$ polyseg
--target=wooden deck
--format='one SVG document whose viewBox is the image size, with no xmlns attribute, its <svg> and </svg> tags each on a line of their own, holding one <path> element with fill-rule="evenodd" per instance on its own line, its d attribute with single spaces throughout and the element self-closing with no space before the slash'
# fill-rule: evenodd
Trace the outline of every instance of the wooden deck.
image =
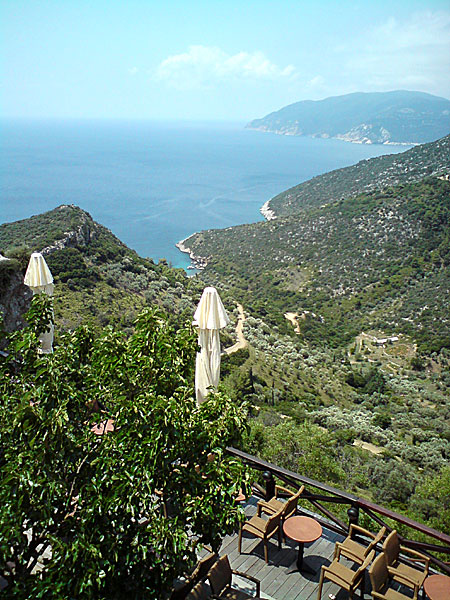
<svg viewBox="0 0 450 600">
<path fill-rule="evenodd" d="M 315 542 L 305 545 L 304 558 L 309 565 L 317 570 L 315 575 L 299 573 L 296 567 L 298 545 L 287 538 L 280 551 L 276 536 L 269 541 L 269 565 L 265 563 L 263 546 L 262 541 L 244 532 L 242 543 L 242 555 L 238 551 L 238 538 L 237 534 L 225 538 L 220 549 L 220 555 L 228 554 L 232 568 L 256 577 L 261 583 L 261 597 L 276 600 L 305 600 L 317 598 L 318 586 L 321 565 L 331 563 L 336 540 L 342 538 L 328 530 L 324 529 L 322 537 Z M 246 517 L 250 517 L 256 514 L 257 497 L 251 497 L 245 506 Z M 325 583 L 322 596 L 327 599 L 329 593 L 337 594 L 337 586 L 330 587 Z M 238 586 L 249 591 L 253 588 L 243 579 L 238 579 Z"/>
<path fill-rule="evenodd" d="M 225 538 L 219 552 L 220 555 L 228 554 L 233 569 L 253 576 L 260 580 L 261 586 L 261 597 L 272 600 L 317 600 L 318 586 L 321 568 L 323 564 L 331 564 L 334 552 L 335 542 L 344 539 L 339 535 L 324 528 L 322 536 L 315 542 L 305 545 L 304 557 L 306 562 L 316 570 L 316 574 L 306 574 L 298 572 L 296 565 L 298 547 L 296 543 L 288 539 L 282 545 L 282 549 L 278 551 L 278 544 L 276 535 L 269 543 L 269 564 L 265 564 L 263 544 L 260 540 L 244 533 L 242 544 L 242 554 L 238 554 L 238 538 L 237 534 Z M 330 600 L 330 595 L 338 600 L 345 600 L 349 597 L 346 592 L 333 583 L 325 581 L 322 592 L 322 600 Z M 251 497 L 245 506 L 245 512 L 248 518 L 256 513 L 257 497 Z M 254 586 L 243 579 L 236 578 L 236 587 L 254 594 Z M 364 600 L 371 599 L 369 579 L 367 575 Z M 354 597 L 360 598 L 359 591 Z"/>
</svg>

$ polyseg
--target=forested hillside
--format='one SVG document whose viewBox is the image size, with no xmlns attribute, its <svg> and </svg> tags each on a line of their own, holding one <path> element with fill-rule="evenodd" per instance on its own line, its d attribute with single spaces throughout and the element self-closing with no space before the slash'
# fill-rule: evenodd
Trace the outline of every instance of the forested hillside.
<svg viewBox="0 0 450 600">
<path fill-rule="evenodd" d="M 55 315 L 59 329 L 69 329 L 87 321 L 102 327 L 111 323 L 118 323 L 124 328 L 130 328 L 139 311 L 147 305 L 157 305 L 175 314 L 181 314 L 185 311 L 192 314 L 194 306 L 188 287 L 196 290 L 196 283 L 187 278 L 184 270 L 171 268 L 165 261 L 155 264 L 152 260 L 143 258 L 124 244 L 105 227 L 95 222 L 88 213 L 73 205 L 63 205 L 49 212 L 20 221 L 0 225 L 0 252 L 14 259 L 16 268 L 24 272 L 31 252 L 38 251 L 43 253 L 55 279 Z M 11 264 L 4 260 L 0 266 L 6 271 L 11 271 Z"/>
<path fill-rule="evenodd" d="M 175 327 L 190 321 L 202 287 L 216 284 L 233 320 L 221 336 L 224 348 L 234 343 L 236 320 L 243 313 L 243 344 L 237 352 L 222 357 L 222 388 L 238 406 L 245 401 L 251 408 L 248 431 L 240 447 L 273 462 L 395 508 L 444 531 L 450 531 L 450 523 L 442 509 L 450 483 L 450 424 L 449 245 L 450 183 L 434 176 L 423 180 L 331 202 L 324 206 L 303 207 L 296 215 L 268 222 L 197 234 L 188 241 L 195 254 L 207 256 L 208 266 L 199 276 L 189 279 L 183 271 L 139 257 L 78 207 L 65 206 L 21 222 L 0 226 L 0 250 L 14 260 L 4 261 L 3 286 L 12 265 L 24 272 L 31 250 L 43 251 L 56 280 L 54 301 L 57 338 L 80 323 L 92 322 L 98 333 L 108 324 L 117 325 L 126 337 L 133 336 L 135 315 L 146 305 L 164 307 Z"/>
<path fill-rule="evenodd" d="M 195 254 L 207 258 L 209 264 L 203 277 L 210 277 L 212 273 L 225 280 L 234 294 L 244 294 L 245 301 L 261 315 L 268 314 L 276 324 L 286 311 L 311 311 L 320 315 L 315 319 L 307 319 L 301 326 L 303 335 L 312 341 L 324 338 L 335 346 L 346 344 L 360 331 L 368 329 L 386 329 L 411 335 L 418 341 L 423 351 L 438 350 L 443 346 L 450 347 L 450 310 L 448 290 L 450 286 L 450 246 L 449 241 L 450 183 L 436 178 L 430 178 L 420 182 L 361 195 L 329 204 L 321 208 L 305 208 L 295 216 L 277 220 L 215 231 L 200 232 L 187 241 Z"/>
<path fill-rule="evenodd" d="M 295 215 L 266 222 L 195 234 L 187 242 L 195 255 L 205 257 L 208 263 L 200 278 L 221 288 L 224 297 L 238 298 L 245 310 L 244 334 L 249 345 L 237 355 L 224 360 L 225 384 L 237 400 L 249 399 L 255 407 L 247 449 L 285 466 L 324 479 L 429 522 L 433 513 L 437 528 L 450 527 L 440 520 L 440 508 L 424 508 L 423 494 L 441 470 L 444 479 L 450 475 L 450 376 L 450 293 L 450 182 L 434 177 L 317 206 L 304 207 Z"/>
<path fill-rule="evenodd" d="M 450 134 L 443 138 L 434 142 L 415 147 L 401 154 L 383 156 L 361 161 L 355 165 L 329 172 L 302 183 L 279 194 L 269 201 L 269 207 L 275 216 L 285 216 L 295 214 L 305 206 L 318 206 L 362 193 L 419 180 L 426 176 L 435 175 L 439 176 L 448 173 L 450 169 Z"/>
</svg>

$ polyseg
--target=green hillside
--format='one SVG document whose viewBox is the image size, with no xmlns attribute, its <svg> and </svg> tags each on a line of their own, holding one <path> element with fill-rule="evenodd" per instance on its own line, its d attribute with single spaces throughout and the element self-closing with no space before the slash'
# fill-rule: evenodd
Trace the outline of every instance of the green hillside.
<svg viewBox="0 0 450 600">
<path fill-rule="evenodd" d="M 450 458 L 450 293 L 450 182 L 434 177 L 333 202 L 323 206 L 303 207 L 296 215 L 260 223 L 197 233 L 186 242 L 195 255 L 205 257 L 208 264 L 198 277 L 220 288 L 222 297 L 240 299 L 246 314 L 243 332 L 249 346 L 223 361 L 224 384 L 236 401 L 249 400 L 255 407 L 246 449 L 276 463 L 315 476 L 445 529 L 440 509 L 423 496 L 438 472 L 447 478 Z"/>
<path fill-rule="evenodd" d="M 24 220 L 0 225 L 0 250 L 4 255 L 16 258 L 23 273 L 31 252 L 38 251 L 43 253 L 55 279 L 55 299 L 54 303 L 57 331 L 70 329 L 88 321 L 100 328 L 113 323 L 120 324 L 123 329 L 130 328 L 138 313 L 146 306 L 159 306 L 174 315 L 194 312 L 192 297 L 198 293 L 195 282 L 187 278 L 184 270 L 171 268 L 165 261 L 155 264 L 151 260 L 142 258 L 124 244 L 105 227 L 95 222 L 88 213 L 73 205 L 63 205 L 51 211 Z"/>
<path fill-rule="evenodd" d="M 450 458 L 450 422 L 449 243 L 450 183 L 434 176 L 421 181 L 367 193 L 319 206 L 304 207 L 294 216 L 224 230 L 202 232 L 190 238 L 189 247 L 209 260 L 206 269 L 193 279 L 162 261 L 158 265 L 137 255 L 81 209 L 67 205 L 44 214 L 0 227 L 0 251 L 16 258 L 16 268 L 25 269 L 31 250 L 43 251 L 55 277 L 56 348 L 76 325 L 91 322 L 101 336 L 109 323 L 123 331 L 126 339 L 133 335 L 135 317 L 142 308 L 157 306 L 165 309 L 176 327 L 189 322 L 203 286 L 216 284 L 233 320 L 221 335 L 224 348 L 231 346 L 236 338 L 237 302 L 243 306 L 243 336 L 247 345 L 222 359 L 222 387 L 237 405 L 247 401 L 252 411 L 242 449 L 399 510 L 445 531 L 445 521 L 426 492 L 439 473 L 444 484 Z"/>
<path fill-rule="evenodd" d="M 396 185 L 416 181 L 430 175 L 444 175 L 450 172 L 450 134 L 443 138 L 434 142 L 416 147 L 400 154 L 383 156 L 361 161 L 355 165 L 329 172 L 302 183 L 279 194 L 269 201 L 269 206 L 276 216 L 284 216 L 295 214 L 305 206 L 318 206 L 365 192 Z"/>
<path fill-rule="evenodd" d="M 354 93 L 335 97 L 331 97 L 318 101 L 302 101 L 289 105 L 262 118 L 254 120 L 247 125 L 249 128 L 289 135 L 308 135 L 318 137 L 334 137 L 360 143 L 423 143 L 432 141 L 445 135 L 450 131 L 450 100 L 421 92 L 405 91 L 392 91 L 373 93 Z"/>
<path fill-rule="evenodd" d="M 311 311 L 321 316 L 316 319 L 306 319 L 302 326 L 303 336 L 312 340 L 324 339 L 336 346 L 348 343 L 356 334 L 365 329 L 388 329 L 414 336 L 423 351 L 438 350 L 441 346 L 450 347 L 450 309 L 448 292 L 450 281 L 450 248 L 449 244 L 450 216 L 450 182 L 431 177 L 420 182 L 370 193 L 328 204 L 324 207 L 303 208 L 296 216 L 223 230 L 202 232 L 191 237 L 188 243 L 195 255 L 206 257 L 209 265 L 202 276 L 224 278 L 234 294 L 240 296 L 261 315 L 268 314 L 274 323 L 280 323 L 285 312 Z"/>
</svg>

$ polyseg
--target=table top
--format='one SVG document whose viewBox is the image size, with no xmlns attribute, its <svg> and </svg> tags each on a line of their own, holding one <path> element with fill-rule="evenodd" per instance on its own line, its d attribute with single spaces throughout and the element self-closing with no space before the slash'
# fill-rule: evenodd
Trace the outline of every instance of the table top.
<svg viewBox="0 0 450 600">
<path fill-rule="evenodd" d="M 312 542 L 318 539 L 322 534 L 322 526 L 315 519 L 305 516 L 294 516 L 285 520 L 283 527 L 284 534 L 290 538 L 298 542 L 305 543 Z"/>
<path fill-rule="evenodd" d="M 424 584 L 424 588 L 425 592 L 430 599 L 431 600 L 448 600 L 450 597 L 450 577 L 442 574 L 436 574 L 430 576 L 425 579 Z"/>
</svg>

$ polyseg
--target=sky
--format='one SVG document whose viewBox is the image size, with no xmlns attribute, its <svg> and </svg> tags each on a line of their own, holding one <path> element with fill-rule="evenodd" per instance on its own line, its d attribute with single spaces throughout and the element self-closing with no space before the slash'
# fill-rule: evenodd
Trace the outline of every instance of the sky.
<svg viewBox="0 0 450 600">
<path fill-rule="evenodd" d="M 1 99 L 0 116 L 10 118 L 91 118 L 213 120 L 248 121 L 300 100 L 312 100 L 359 91 L 368 92 L 401 89 L 416 90 L 450 98 L 450 4 L 448 0 L 367 0 L 363 1 L 243 0 L 56 0 L 0 0 Z"/>
</svg>

